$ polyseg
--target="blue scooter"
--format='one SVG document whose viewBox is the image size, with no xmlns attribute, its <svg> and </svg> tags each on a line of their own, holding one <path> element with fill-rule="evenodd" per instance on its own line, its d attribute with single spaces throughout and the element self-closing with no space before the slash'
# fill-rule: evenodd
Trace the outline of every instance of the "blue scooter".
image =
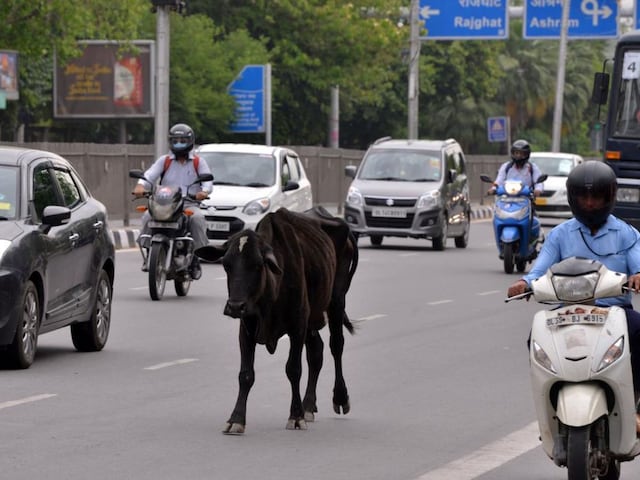
<svg viewBox="0 0 640 480">
<path fill-rule="evenodd" d="M 496 188 L 497 197 L 494 207 L 493 222 L 494 232 L 500 258 L 504 261 L 504 272 L 510 274 L 514 272 L 514 264 L 518 272 L 524 272 L 527 264 L 531 262 L 537 257 L 540 245 L 543 241 L 541 237 L 541 227 L 539 219 L 534 215 L 533 204 L 533 189 L 520 181 L 508 180 L 503 185 Z M 489 183 L 493 183 L 492 179 L 486 175 L 481 175 L 481 181 Z M 544 174 L 538 178 L 538 183 L 542 183 L 548 176 Z"/>
</svg>

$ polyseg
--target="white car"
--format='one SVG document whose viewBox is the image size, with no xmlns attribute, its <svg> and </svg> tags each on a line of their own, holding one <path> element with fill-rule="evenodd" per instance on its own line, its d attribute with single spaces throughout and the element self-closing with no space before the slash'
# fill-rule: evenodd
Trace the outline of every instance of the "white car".
<svg viewBox="0 0 640 480">
<path fill-rule="evenodd" d="M 289 148 L 263 145 L 220 143 L 218 144 L 205 144 L 198 147 L 197 152 L 201 159 L 206 161 L 214 177 L 214 186 L 211 195 L 203 204 L 207 209 L 205 215 L 208 226 L 207 234 L 210 240 L 225 240 L 235 233 L 245 229 L 254 229 L 259 221 L 268 213 L 283 207 L 293 211 L 302 212 L 313 206 L 311 185 L 297 153 Z"/>
<path fill-rule="evenodd" d="M 566 189 L 566 181 L 569 174 L 574 167 L 584 161 L 580 155 L 571 153 L 549 152 L 532 152 L 529 160 L 537 165 L 543 173 L 549 176 L 544 182 L 544 191 L 541 196 L 537 197 L 535 201 L 537 215 L 540 217 L 548 217 L 564 219 L 571 218 L 572 214 L 568 201 Z"/>
</svg>

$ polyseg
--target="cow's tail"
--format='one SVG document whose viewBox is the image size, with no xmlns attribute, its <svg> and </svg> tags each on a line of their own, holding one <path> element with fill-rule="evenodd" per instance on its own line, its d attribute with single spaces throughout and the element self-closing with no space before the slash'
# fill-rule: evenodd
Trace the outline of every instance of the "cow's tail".
<svg viewBox="0 0 640 480">
<path fill-rule="evenodd" d="M 353 252 L 351 262 L 349 269 L 348 276 L 346 284 L 346 291 L 348 291 L 350 287 L 352 279 L 355 274 L 358 264 L 359 258 L 358 239 L 349 227 L 349 239 L 352 246 L 352 250 Z"/>
</svg>

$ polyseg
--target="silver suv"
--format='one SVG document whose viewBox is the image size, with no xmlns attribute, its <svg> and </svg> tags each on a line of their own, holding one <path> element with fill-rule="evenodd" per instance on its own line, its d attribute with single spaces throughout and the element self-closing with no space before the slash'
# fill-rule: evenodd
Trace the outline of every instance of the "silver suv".
<svg viewBox="0 0 640 480">
<path fill-rule="evenodd" d="M 468 243 L 470 227 L 470 216 L 469 187 L 466 174 L 464 154 L 460 146 L 454 139 L 440 140 L 395 140 L 385 136 L 373 143 L 367 151 L 359 167 L 351 165 L 345 167 L 345 174 L 353 179 L 346 198 L 344 217 L 356 235 L 368 235 L 373 246 L 381 245 L 384 236 L 422 238 L 430 238 L 435 250 L 445 250 L 447 238 L 454 238 L 456 248 L 465 248 Z"/>
</svg>

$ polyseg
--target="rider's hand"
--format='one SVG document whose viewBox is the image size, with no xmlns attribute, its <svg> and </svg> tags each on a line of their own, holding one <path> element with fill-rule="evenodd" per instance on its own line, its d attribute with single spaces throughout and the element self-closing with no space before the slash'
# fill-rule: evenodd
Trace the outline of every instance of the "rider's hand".
<svg viewBox="0 0 640 480">
<path fill-rule="evenodd" d="M 208 192 L 204 191 L 198 191 L 195 196 L 196 200 L 201 201 L 207 199 L 209 196 Z"/>
<path fill-rule="evenodd" d="M 528 288 L 528 286 L 527 282 L 521 279 L 511 285 L 508 289 L 507 296 L 509 297 L 513 297 L 517 295 L 519 295 L 526 292 Z"/>
<path fill-rule="evenodd" d="M 496 187 L 495 186 L 491 187 L 487 192 L 487 195 L 495 195 L 496 191 Z"/>
<path fill-rule="evenodd" d="M 533 197 L 537 197 L 540 196 L 542 192 L 541 192 L 538 190 L 534 190 L 533 195 L 535 196 Z"/>
<path fill-rule="evenodd" d="M 627 286 L 631 289 L 636 292 L 640 292 L 640 273 L 635 274 L 628 277 Z"/>
<path fill-rule="evenodd" d="M 136 185 L 132 193 L 136 198 L 139 198 L 143 196 L 145 192 L 145 188 L 144 185 L 140 184 L 136 184 Z"/>
</svg>

